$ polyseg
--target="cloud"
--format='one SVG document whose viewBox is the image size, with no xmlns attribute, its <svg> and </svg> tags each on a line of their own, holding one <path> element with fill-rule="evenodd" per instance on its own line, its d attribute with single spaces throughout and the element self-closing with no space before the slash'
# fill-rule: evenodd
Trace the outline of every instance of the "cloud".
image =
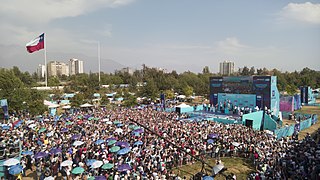
<svg viewBox="0 0 320 180">
<path fill-rule="evenodd" d="M 31 0 L 33 1 L 25 0 L 5 0 L 1 2 L 0 11 L 0 15 L 11 18 L 14 20 L 21 20 L 27 22 L 45 23 L 55 19 L 67 17 L 73 17 L 85 14 L 101 8 L 114 8 L 126 5 L 131 3 L 135 0 Z"/>
<path fill-rule="evenodd" d="M 235 37 L 228 37 L 224 40 L 218 41 L 216 44 L 216 45 L 215 49 L 220 52 L 229 53 L 238 53 L 242 51 L 250 48 L 250 46 L 239 43 L 241 42 Z"/>
<path fill-rule="evenodd" d="M 308 2 L 304 3 L 300 3 L 302 4 L 296 3 L 290 3 L 283 8 L 279 14 L 280 14 L 280 18 L 284 20 L 293 20 L 301 22 L 303 22 L 311 24 L 320 24 L 320 4 L 315 4 Z"/>
</svg>

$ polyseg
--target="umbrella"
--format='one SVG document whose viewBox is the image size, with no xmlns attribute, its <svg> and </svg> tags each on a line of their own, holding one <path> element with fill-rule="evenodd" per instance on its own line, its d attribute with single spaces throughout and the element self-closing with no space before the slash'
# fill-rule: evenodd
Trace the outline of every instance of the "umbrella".
<svg viewBox="0 0 320 180">
<path fill-rule="evenodd" d="M 65 125 L 72 125 L 74 123 L 69 121 L 65 123 L 67 124 Z"/>
<path fill-rule="evenodd" d="M 123 172 L 126 171 L 131 170 L 131 166 L 128 164 L 120 164 L 122 165 L 118 166 L 118 170 L 119 172 Z"/>
<path fill-rule="evenodd" d="M 96 141 L 95 144 L 98 145 L 99 145 L 105 142 L 104 140 L 100 139 Z"/>
<path fill-rule="evenodd" d="M 51 154 L 57 154 L 62 153 L 62 150 L 59 148 L 53 148 L 48 152 Z"/>
<path fill-rule="evenodd" d="M 110 146 L 116 143 L 118 141 L 114 140 L 110 140 L 107 145 Z"/>
<path fill-rule="evenodd" d="M 208 137 L 214 139 L 214 138 L 218 138 L 218 134 L 217 134 L 211 133 L 213 134 L 209 134 Z"/>
<path fill-rule="evenodd" d="M 47 130 L 45 129 L 47 128 L 42 128 L 37 132 L 41 133 Z"/>
<path fill-rule="evenodd" d="M 125 148 L 120 150 L 116 153 L 119 155 L 123 155 L 126 154 L 131 151 L 130 148 Z"/>
<path fill-rule="evenodd" d="M 116 146 L 125 147 L 130 147 L 130 144 L 127 142 L 121 141 L 119 141 L 115 143 Z"/>
<path fill-rule="evenodd" d="M 132 124 L 127 127 L 131 129 L 132 129 L 136 126 Z"/>
<path fill-rule="evenodd" d="M 120 123 L 115 126 L 119 127 L 122 127 L 124 125 Z"/>
<path fill-rule="evenodd" d="M 92 163 L 91 168 L 95 168 L 93 169 L 101 167 L 103 164 L 103 162 L 101 161 L 96 161 Z"/>
<path fill-rule="evenodd" d="M 17 164 L 18 165 L 14 165 L 9 168 L 9 174 L 14 175 L 16 175 L 22 172 L 23 168 L 21 165 Z"/>
<path fill-rule="evenodd" d="M 106 121 L 106 124 L 111 125 L 113 123 L 110 121 Z"/>
<path fill-rule="evenodd" d="M 106 180 L 106 177 L 104 176 L 95 176 L 94 180 Z"/>
<path fill-rule="evenodd" d="M 214 140 L 213 139 L 209 139 L 207 140 L 208 144 L 213 144 L 214 142 Z"/>
<path fill-rule="evenodd" d="M 88 180 L 95 180 L 95 178 L 96 177 L 92 176 L 87 179 Z"/>
<path fill-rule="evenodd" d="M 112 123 L 116 124 L 120 124 L 122 122 L 118 121 L 115 121 Z"/>
<path fill-rule="evenodd" d="M 81 167 L 77 167 L 72 170 L 72 174 L 80 174 L 84 172 L 84 169 Z"/>
<path fill-rule="evenodd" d="M 143 144 L 143 142 L 142 141 L 138 141 L 133 144 L 136 146 L 138 146 Z"/>
<path fill-rule="evenodd" d="M 212 170 L 214 175 L 218 174 L 224 167 L 224 165 L 220 164 L 219 165 L 215 165 Z"/>
<path fill-rule="evenodd" d="M 94 118 L 95 121 L 98 121 L 100 119 L 98 118 Z"/>
<path fill-rule="evenodd" d="M 71 166 L 73 163 L 74 162 L 70 160 L 66 160 L 62 162 L 61 165 L 62 167 L 67 166 Z"/>
<path fill-rule="evenodd" d="M 136 125 L 136 126 L 133 127 L 133 130 L 136 130 L 141 128 L 141 127 Z"/>
<path fill-rule="evenodd" d="M 120 149 L 120 147 L 118 146 L 112 146 L 114 147 L 110 148 L 110 152 L 114 153 L 115 152 L 119 151 Z"/>
<path fill-rule="evenodd" d="M 233 145 L 237 147 L 241 144 L 237 142 L 232 142 L 232 146 Z"/>
<path fill-rule="evenodd" d="M 79 139 L 81 135 L 80 134 L 76 134 L 72 136 L 73 141 L 74 140 Z"/>
<path fill-rule="evenodd" d="M 8 159 L 5 161 L 3 163 L 4 166 L 12 166 L 20 163 L 20 161 L 14 158 L 9 158 L 11 159 Z"/>
<path fill-rule="evenodd" d="M 50 137 L 55 133 L 52 131 L 46 134 L 49 138 Z"/>
<path fill-rule="evenodd" d="M 132 136 L 140 136 L 140 133 L 136 132 L 132 132 L 132 134 L 131 132 Z"/>
<path fill-rule="evenodd" d="M 68 132 L 68 128 L 63 128 L 62 127 L 61 132 L 66 133 L 64 132 Z"/>
<path fill-rule="evenodd" d="M 43 179 L 45 180 L 54 180 L 54 177 L 50 176 L 45 178 Z"/>
<path fill-rule="evenodd" d="M 44 152 L 40 152 L 36 153 L 34 157 L 37 159 L 42 158 L 47 156 L 48 154 Z"/>
<path fill-rule="evenodd" d="M 103 122 L 108 122 L 110 120 L 106 118 L 101 120 Z"/>
<path fill-rule="evenodd" d="M 109 163 L 104 164 L 101 168 L 104 169 L 111 169 L 113 166 L 113 164 Z"/>
<path fill-rule="evenodd" d="M 87 167 L 88 166 L 92 166 L 91 165 L 98 160 L 94 159 L 88 159 L 86 162 Z"/>
<path fill-rule="evenodd" d="M 205 176 L 201 179 L 204 180 L 214 180 L 214 178 L 210 176 Z"/>
<path fill-rule="evenodd" d="M 117 128 L 114 132 L 118 133 L 122 133 L 124 131 L 120 128 Z"/>
<path fill-rule="evenodd" d="M 75 146 L 79 146 L 83 144 L 85 143 L 81 141 L 76 141 L 72 144 Z"/>
<path fill-rule="evenodd" d="M 10 126 L 6 125 L 4 126 L 2 126 L 2 130 L 9 130 L 10 128 Z"/>
<path fill-rule="evenodd" d="M 109 142 L 111 140 L 118 140 L 116 138 L 112 137 L 109 138 L 108 139 L 107 137 L 106 142 Z"/>
<path fill-rule="evenodd" d="M 89 121 L 94 119 L 94 117 L 89 117 L 88 119 Z"/>
<path fill-rule="evenodd" d="M 30 124 L 34 122 L 34 120 L 30 120 L 26 121 L 26 124 Z"/>
<path fill-rule="evenodd" d="M 33 128 L 37 126 L 36 124 L 31 124 L 27 127 L 32 128 Z"/>
<path fill-rule="evenodd" d="M 15 123 L 14 126 L 14 127 L 18 127 L 22 125 L 22 121 L 19 121 Z"/>
<path fill-rule="evenodd" d="M 24 151 L 20 154 L 25 155 L 33 155 L 33 152 L 28 150 L 29 151 Z"/>
<path fill-rule="evenodd" d="M 141 128 L 137 129 L 136 129 L 132 132 L 137 133 L 143 133 L 145 131 Z"/>
</svg>

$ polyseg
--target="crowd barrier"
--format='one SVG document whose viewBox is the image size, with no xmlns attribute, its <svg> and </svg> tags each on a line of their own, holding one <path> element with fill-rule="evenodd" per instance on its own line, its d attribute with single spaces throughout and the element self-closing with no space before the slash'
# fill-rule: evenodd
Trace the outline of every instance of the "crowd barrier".
<svg viewBox="0 0 320 180">
<path fill-rule="evenodd" d="M 303 116 L 308 119 L 300 121 L 300 123 L 296 123 L 298 124 L 288 126 L 281 128 L 275 130 L 274 133 L 276 135 L 277 139 L 279 139 L 283 137 L 292 136 L 295 130 L 296 131 L 301 131 L 310 127 L 318 121 L 318 118 L 316 114 L 311 115 L 307 114 L 303 115 L 304 114 L 296 114 L 299 116 Z"/>
</svg>

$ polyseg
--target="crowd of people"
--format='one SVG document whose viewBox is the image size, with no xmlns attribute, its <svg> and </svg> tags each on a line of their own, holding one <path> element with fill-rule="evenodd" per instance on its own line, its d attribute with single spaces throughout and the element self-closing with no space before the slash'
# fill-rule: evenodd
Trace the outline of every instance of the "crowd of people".
<svg viewBox="0 0 320 180">
<path fill-rule="evenodd" d="M 42 180 L 49 177 L 55 178 L 60 175 L 65 179 L 108 179 L 112 178 L 117 180 L 124 179 L 179 179 L 178 175 L 172 172 L 172 168 L 194 163 L 196 157 L 203 159 L 208 157 L 217 158 L 228 156 L 238 156 L 252 159 L 257 169 L 256 179 L 284 179 L 295 177 L 319 178 L 320 151 L 319 138 L 315 140 L 309 137 L 302 141 L 292 140 L 285 138 L 278 140 L 272 135 L 261 131 L 255 131 L 245 126 L 238 124 L 224 124 L 208 121 L 193 122 L 180 120 L 179 114 L 172 112 L 163 112 L 157 111 L 151 106 L 140 108 L 119 108 L 111 110 L 103 108 L 80 110 L 76 111 L 72 114 L 65 113 L 57 118 L 46 116 L 29 117 L 28 115 L 20 116 L 18 120 L 13 117 L 1 127 L 10 126 L 0 130 L 0 140 L 2 144 L 22 144 L 22 158 L 19 162 L 23 168 L 22 175 L 28 170 L 36 171 L 37 177 Z M 17 179 L 16 174 L 11 175 L 8 167 L 6 173 L 7 179 Z M 4 159 L 10 152 L 4 152 Z"/>
</svg>

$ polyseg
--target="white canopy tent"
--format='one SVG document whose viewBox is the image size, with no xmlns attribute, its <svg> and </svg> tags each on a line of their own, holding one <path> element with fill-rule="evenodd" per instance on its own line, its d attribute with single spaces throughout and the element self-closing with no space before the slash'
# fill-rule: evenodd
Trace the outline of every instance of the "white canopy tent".
<svg viewBox="0 0 320 180">
<path fill-rule="evenodd" d="M 79 106 L 82 108 L 91 107 L 93 107 L 93 105 L 88 103 L 86 103 Z"/>
</svg>

